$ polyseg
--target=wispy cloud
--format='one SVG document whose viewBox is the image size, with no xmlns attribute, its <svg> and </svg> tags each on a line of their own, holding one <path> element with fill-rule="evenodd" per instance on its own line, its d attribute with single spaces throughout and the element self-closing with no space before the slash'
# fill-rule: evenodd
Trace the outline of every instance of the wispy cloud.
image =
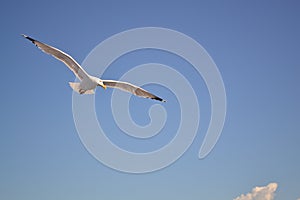
<svg viewBox="0 0 300 200">
<path fill-rule="evenodd" d="M 247 194 L 243 194 L 233 200 L 273 200 L 274 198 L 275 192 L 278 186 L 277 183 L 271 183 L 266 186 L 258 187 L 253 188 L 251 192 Z M 300 200 L 299 198 L 298 200 Z"/>
</svg>

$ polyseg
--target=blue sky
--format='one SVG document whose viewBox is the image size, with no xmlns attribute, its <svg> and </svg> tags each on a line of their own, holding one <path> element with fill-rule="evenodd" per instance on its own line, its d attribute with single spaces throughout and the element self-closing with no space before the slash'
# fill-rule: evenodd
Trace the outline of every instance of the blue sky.
<svg viewBox="0 0 300 200">
<path fill-rule="evenodd" d="M 1 91 L 0 178 L 0 197 L 7 200 L 24 199 L 158 199 L 233 199 L 257 186 L 267 185 L 272 182 L 278 183 L 275 200 L 296 199 L 300 197 L 300 144 L 299 121 L 300 105 L 300 62 L 299 58 L 300 46 L 300 5 L 298 1 L 229 1 L 225 2 L 211 1 L 187 1 L 183 2 L 165 1 L 77 1 L 12 1 L 2 2 L 0 7 L 2 76 L 0 87 Z M 205 159 L 199 160 L 197 156 L 210 116 L 208 95 L 203 82 L 190 68 L 189 64 L 166 53 L 154 51 L 146 51 L 131 53 L 117 60 L 105 74 L 106 78 L 119 78 L 125 72 L 135 66 L 147 62 L 159 62 L 173 66 L 182 71 L 195 87 L 201 110 L 200 128 L 197 137 L 186 153 L 172 165 L 162 170 L 146 174 L 127 174 L 110 169 L 93 158 L 84 147 L 78 136 L 73 119 L 72 108 L 72 92 L 67 83 L 74 80 L 74 76 L 62 63 L 42 53 L 30 43 L 22 38 L 19 34 L 24 33 L 68 52 L 80 63 L 84 60 L 91 50 L 102 41 L 115 34 L 129 29 L 148 26 L 163 27 L 179 31 L 193 38 L 205 48 L 218 66 L 226 88 L 227 100 L 227 118 L 221 137 L 212 152 Z M 113 134 L 121 135 L 110 117 L 106 118 L 102 117 L 106 108 L 96 104 L 98 117 L 107 129 L 116 131 L 109 137 L 122 145 L 138 151 L 141 145 L 128 139 L 119 140 Z M 178 103 L 168 90 L 155 86 L 147 88 L 169 99 L 165 106 L 167 111 L 172 112 L 168 130 L 176 127 Z M 131 101 L 137 103 L 142 110 L 133 110 L 132 116 L 140 124 L 148 124 L 147 108 L 155 102 L 134 98 Z M 96 98 L 104 98 L 104 105 L 109 104 L 111 91 L 98 90 Z M 149 149 L 154 149 L 173 137 L 165 131 L 167 136 L 148 145 Z M 124 66 L 121 71 L 116 66 Z"/>
</svg>

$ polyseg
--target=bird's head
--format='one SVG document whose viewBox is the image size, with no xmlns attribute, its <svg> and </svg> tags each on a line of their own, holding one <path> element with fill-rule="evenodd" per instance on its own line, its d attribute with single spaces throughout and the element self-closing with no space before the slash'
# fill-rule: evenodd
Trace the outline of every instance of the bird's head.
<svg viewBox="0 0 300 200">
<path fill-rule="evenodd" d="M 102 80 L 98 80 L 98 86 L 100 86 L 105 89 L 106 89 L 106 85 L 104 84 Z"/>
</svg>

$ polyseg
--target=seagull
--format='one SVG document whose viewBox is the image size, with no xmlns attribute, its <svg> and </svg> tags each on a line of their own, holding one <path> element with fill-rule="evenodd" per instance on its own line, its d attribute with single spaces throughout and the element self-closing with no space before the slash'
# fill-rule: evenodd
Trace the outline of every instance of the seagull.
<svg viewBox="0 0 300 200">
<path fill-rule="evenodd" d="M 106 87 L 115 88 L 128 92 L 140 97 L 154 99 L 162 102 L 166 102 L 165 100 L 149 92 L 142 88 L 127 82 L 118 81 L 114 80 L 103 80 L 99 78 L 89 75 L 71 56 L 64 52 L 56 48 L 41 42 L 21 33 L 21 35 L 25 38 L 29 40 L 44 52 L 51 55 L 65 64 L 76 76 L 81 82 L 69 82 L 70 87 L 75 91 L 80 94 L 94 94 L 97 86 L 101 86 L 102 88 L 106 89 Z"/>
</svg>

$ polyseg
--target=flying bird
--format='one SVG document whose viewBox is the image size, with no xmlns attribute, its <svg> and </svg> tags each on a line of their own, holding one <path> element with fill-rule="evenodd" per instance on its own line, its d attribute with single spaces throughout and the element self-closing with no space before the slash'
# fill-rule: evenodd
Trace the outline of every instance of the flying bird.
<svg viewBox="0 0 300 200">
<path fill-rule="evenodd" d="M 94 94 L 96 86 L 100 86 L 106 89 L 106 87 L 115 88 L 128 92 L 140 97 L 153 99 L 160 101 L 165 102 L 165 100 L 137 86 L 127 82 L 118 81 L 114 80 L 103 80 L 99 78 L 89 75 L 71 56 L 60 50 L 56 48 L 36 40 L 26 35 L 22 34 L 22 36 L 29 40 L 44 52 L 51 55 L 57 59 L 61 61 L 76 75 L 80 82 L 69 82 L 71 88 L 80 94 Z"/>
</svg>

